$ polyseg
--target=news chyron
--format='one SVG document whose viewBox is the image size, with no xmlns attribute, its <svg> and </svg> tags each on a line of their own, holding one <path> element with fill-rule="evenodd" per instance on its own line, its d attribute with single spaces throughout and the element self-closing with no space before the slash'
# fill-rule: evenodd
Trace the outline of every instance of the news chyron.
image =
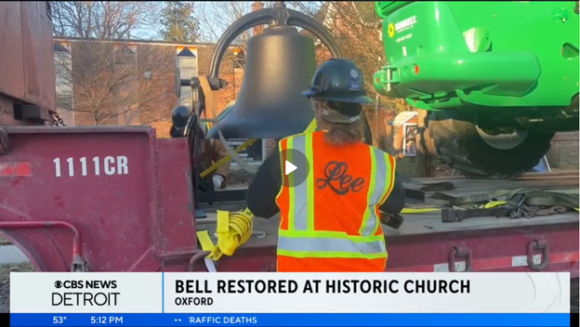
<svg viewBox="0 0 580 327">
<path fill-rule="evenodd" d="M 159 274 L 131 272 L 133 273 L 21 273 L 11 274 L 11 313 L 125 313 L 129 312 L 140 313 L 160 312 L 163 285 Z M 37 296 L 30 296 L 30 289 L 34 289 Z"/>
<path fill-rule="evenodd" d="M 168 273 L 11 273 L 10 318 L 20 319 L 19 326 L 46 326 L 46 320 L 39 324 L 32 324 L 33 315 L 17 314 L 48 314 L 45 318 L 56 324 L 71 326 L 82 326 L 107 323 L 128 325 L 133 318 L 132 326 L 164 326 L 185 323 L 202 325 L 211 324 L 257 324 L 259 319 L 261 326 L 270 326 L 282 319 L 293 320 L 301 326 L 312 324 L 311 316 L 299 318 L 297 313 L 388 313 L 408 312 L 411 307 L 415 313 L 435 313 L 468 312 L 472 313 L 511 312 L 518 313 L 545 312 L 568 314 L 561 319 L 569 318 L 570 306 L 570 273 L 479 273 L 461 274 L 439 273 L 315 274 L 225 273 L 216 274 Z M 359 321 L 352 317 L 350 324 L 335 316 L 340 325 L 358 325 Z M 296 315 L 275 317 L 271 314 L 294 314 Z M 416 320 L 412 325 L 426 325 Z M 317 317 L 322 321 L 327 318 Z"/>
</svg>

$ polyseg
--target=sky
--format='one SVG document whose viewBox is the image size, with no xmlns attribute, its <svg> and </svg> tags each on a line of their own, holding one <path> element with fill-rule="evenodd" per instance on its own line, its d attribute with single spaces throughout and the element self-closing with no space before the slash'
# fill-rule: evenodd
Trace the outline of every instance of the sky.
<svg viewBox="0 0 580 327">
<path fill-rule="evenodd" d="M 252 7 L 253 1 L 227 1 L 218 2 L 216 1 L 202 2 L 195 1 L 195 6 L 196 14 L 199 18 L 200 30 L 200 42 L 208 42 L 215 43 L 228 27 L 238 18 L 250 12 Z M 136 32 L 140 38 L 147 39 L 160 39 L 159 31 L 160 27 L 159 23 Z M 309 6 L 308 11 L 316 11 L 322 2 L 309 2 L 307 5 Z M 287 2 L 287 7 L 293 9 L 304 12 L 304 8 L 300 8 Z M 273 6 L 274 1 L 262 1 L 265 7 Z"/>
</svg>

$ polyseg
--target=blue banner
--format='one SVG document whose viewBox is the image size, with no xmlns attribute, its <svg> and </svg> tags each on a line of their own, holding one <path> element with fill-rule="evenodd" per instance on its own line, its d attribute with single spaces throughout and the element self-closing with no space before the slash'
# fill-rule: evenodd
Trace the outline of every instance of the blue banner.
<svg viewBox="0 0 580 327">
<path fill-rule="evenodd" d="M 526 314 L 451 314 L 447 313 L 431 314 L 420 313 L 416 314 L 404 313 L 399 314 L 387 313 L 367 314 L 369 313 L 319 314 L 302 313 L 290 314 L 261 313 L 251 314 L 226 313 L 222 314 L 170 314 L 166 313 L 140 314 L 90 314 L 86 313 L 78 314 L 54 314 L 12 313 L 10 317 L 10 326 L 32 327 L 37 326 L 96 326 L 100 325 L 117 326 L 235 326 L 402 326 L 483 326 L 487 327 L 496 326 L 524 326 L 528 327 L 541 326 L 551 327 L 570 326 L 570 314 L 557 314 L 553 313 L 541 314 L 534 313 Z"/>
</svg>

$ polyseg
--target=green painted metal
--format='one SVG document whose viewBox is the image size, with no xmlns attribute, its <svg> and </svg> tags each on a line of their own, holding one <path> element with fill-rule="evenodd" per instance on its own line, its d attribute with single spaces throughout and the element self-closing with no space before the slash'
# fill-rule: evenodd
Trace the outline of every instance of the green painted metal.
<svg viewBox="0 0 580 327">
<path fill-rule="evenodd" d="M 457 109 L 475 107 L 569 107 L 572 98 L 579 93 L 579 21 L 576 2 L 529 2 L 517 1 L 445 2 L 383 1 L 374 3 L 376 12 L 383 19 L 382 28 L 384 48 L 388 64 L 374 75 L 373 83 L 377 92 L 387 96 L 406 99 L 409 104 L 420 109 L 430 110 Z"/>
</svg>

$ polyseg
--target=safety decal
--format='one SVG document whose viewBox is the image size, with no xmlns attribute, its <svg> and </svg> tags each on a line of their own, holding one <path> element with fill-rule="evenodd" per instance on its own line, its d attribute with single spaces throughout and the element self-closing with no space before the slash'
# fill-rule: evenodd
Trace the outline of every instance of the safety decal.
<svg viewBox="0 0 580 327">
<path fill-rule="evenodd" d="M 394 36 L 395 32 L 395 28 L 393 24 L 394 23 L 390 23 L 388 26 L 387 31 L 389 38 L 392 38 Z"/>
<path fill-rule="evenodd" d="M 0 163 L 0 177 L 27 177 L 31 176 L 30 163 L 26 162 L 9 162 L 7 163 Z"/>
</svg>

